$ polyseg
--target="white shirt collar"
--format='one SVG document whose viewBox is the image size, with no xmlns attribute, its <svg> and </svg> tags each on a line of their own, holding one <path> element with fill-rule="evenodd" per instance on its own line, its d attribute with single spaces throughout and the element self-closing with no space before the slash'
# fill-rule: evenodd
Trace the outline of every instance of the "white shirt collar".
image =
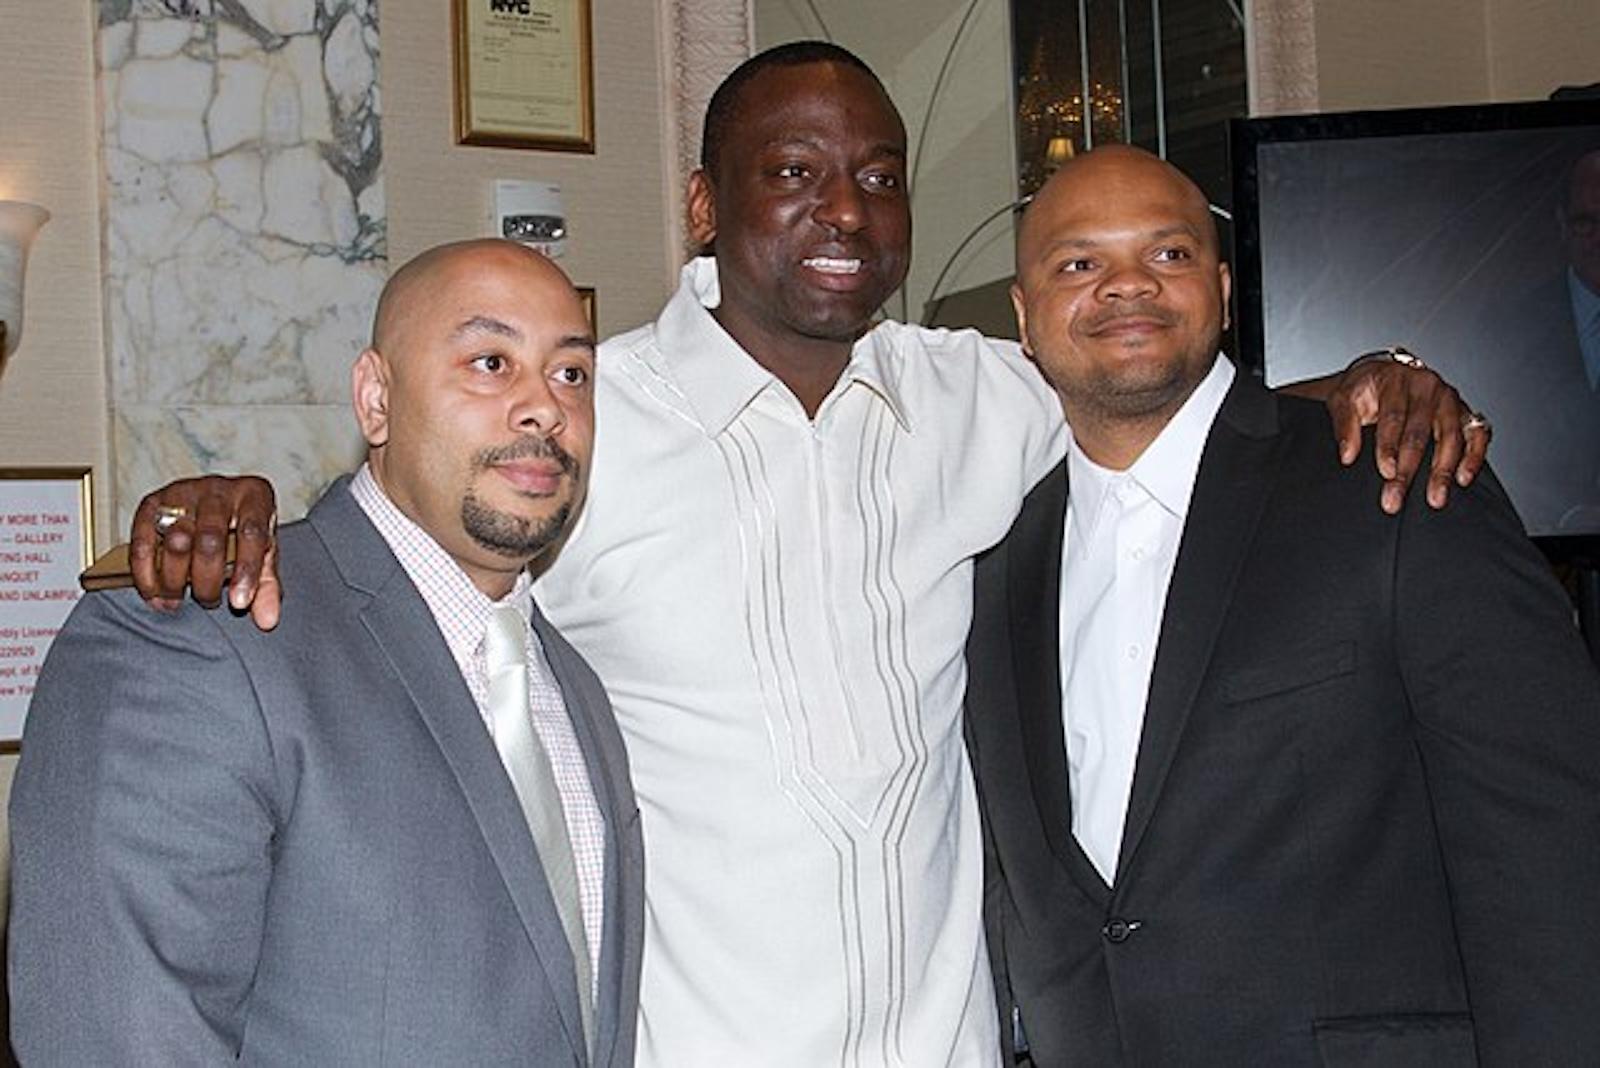
<svg viewBox="0 0 1600 1068">
<path fill-rule="evenodd" d="M 1210 371 L 1142 454 L 1126 471 L 1115 471 L 1095 464 L 1082 451 L 1069 435 L 1068 472 L 1071 503 L 1072 538 L 1075 545 L 1087 546 L 1095 529 L 1107 494 L 1120 482 L 1134 482 L 1181 522 L 1185 520 L 1206 439 L 1235 376 L 1233 363 L 1219 353 Z"/>
<path fill-rule="evenodd" d="M 713 436 L 721 434 L 758 395 L 767 388 L 784 388 L 778 379 L 746 353 L 709 313 L 721 302 L 715 259 L 701 256 L 687 263 L 681 271 L 680 285 L 656 322 L 659 349 L 671 367 L 674 380 L 688 401 L 705 432 Z M 889 323 L 879 323 L 858 339 L 832 396 L 854 384 L 863 385 L 880 397 L 907 431 L 912 425 L 900 386 Z"/>
<path fill-rule="evenodd" d="M 370 467 L 364 462 L 350 483 L 350 492 L 393 552 L 428 607 L 464 675 L 470 677 L 472 660 L 479 650 L 493 609 L 508 603 L 526 618 L 531 614 L 530 579 L 525 569 L 518 574 L 511 592 L 495 602 L 476 587 L 462 568 L 428 532 L 409 518 L 393 503 L 371 472 Z"/>
</svg>

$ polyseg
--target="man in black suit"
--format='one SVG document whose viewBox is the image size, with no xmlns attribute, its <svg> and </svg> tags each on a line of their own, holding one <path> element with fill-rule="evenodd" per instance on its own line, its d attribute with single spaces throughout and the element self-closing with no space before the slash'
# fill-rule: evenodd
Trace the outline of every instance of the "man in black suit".
<svg viewBox="0 0 1600 1068">
<path fill-rule="evenodd" d="M 1060 396 L 1075 438 L 1066 460 L 1033 491 L 1006 540 L 979 560 L 969 661 L 968 732 L 991 849 L 987 909 L 1002 1006 L 1015 1005 L 1037 1064 L 1433 1065 L 1593 1063 L 1600 1050 L 1600 689 L 1561 594 L 1493 478 L 1484 478 L 1441 513 L 1412 498 L 1397 518 L 1369 508 L 1372 474 L 1339 465 L 1320 409 L 1268 393 L 1216 354 L 1230 283 L 1201 192 L 1171 166 L 1120 145 L 1069 162 L 1033 203 L 1019 236 L 1016 305 L 1024 343 Z"/>
</svg>

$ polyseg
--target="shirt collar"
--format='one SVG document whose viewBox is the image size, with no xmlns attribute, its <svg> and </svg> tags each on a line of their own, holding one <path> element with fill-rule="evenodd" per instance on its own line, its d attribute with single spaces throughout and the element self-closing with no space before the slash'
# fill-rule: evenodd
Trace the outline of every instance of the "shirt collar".
<svg viewBox="0 0 1600 1068">
<path fill-rule="evenodd" d="M 1118 482 L 1134 482 L 1180 522 L 1185 521 L 1206 438 L 1236 374 L 1232 362 L 1219 354 L 1206 376 L 1131 467 L 1121 473 L 1101 466 L 1086 457 L 1069 433 L 1068 464 L 1072 534 L 1076 544 L 1087 546 L 1096 528 L 1107 496 Z"/>
<path fill-rule="evenodd" d="M 1600 295 L 1591 290 L 1570 267 L 1567 274 L 1574 323 L 1578 334 L 1588 380 L 1591 389 L 1600 389 L 1600 336 L 1595 335 L 1600 329 Z"/>
<path fill-rule="evenodd" d="M 384 492 L 365 462 L 351 481 L 349 490 L 387 543 L 427 605 L 463 673 L 480 648 L 493 610 L 509 603 L 527 620 L 531 614 L 530 579 L 526 571 L 520 572 L 510 593 L 496 602 L 479 590 L 456 562 L 433 537 L 403 513 Z"/>
<path fill-rule="evenodd" d="M 784 388 L 777 378 L 753 359 L 709 313 L 721 302 L 715 259 L 700 256 L 682 267 L 679 287 L 656 322 L 658 349 L 705 432 L 713 436 L 722 433 L 764 389 Z M 862 384 L 885 402 L 896 419 L 909 431 L 911 424 L 897 375 L 896 330 L 908 329 L 899 324 L 879 323 L 854 343 L 850 360 L 824 406 L 854 384 Z"/>
</svg>

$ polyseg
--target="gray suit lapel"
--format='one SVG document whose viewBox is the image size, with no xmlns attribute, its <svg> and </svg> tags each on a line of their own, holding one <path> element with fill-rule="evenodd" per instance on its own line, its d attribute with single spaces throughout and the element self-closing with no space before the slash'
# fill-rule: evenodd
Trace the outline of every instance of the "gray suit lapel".
<svg viewBox="0 0 1600 1068">
<path fill-rule="evenodd" d="M 563 695 L 563 699 L 581 749 L 593 791 L 605 822 L 604 911 L 598 973 L 598 996 L 595 1008 L 596 1030 L 593 1064 L 611 1064 L 619 1027 L 619 981 L 623 968 L 625 910 L 621 898 L 623 853 L 621 830 L 635 808 L 626 767 L 613 762 L 600 736 L 611 718 L 604 692 L 582 681 L 590 676 L 570 646 L 546 620 L 535 603 L 532 622 Z"/>
<path fill-rule="evenodd" d="M 571 953 L 518 799 L 457 666 L 426 605 L 388 547 L 340 481 L 307 516 L 348 584 L 372 597 L 361 615 L 365 627 L 392 667 L 449 766 L 477 822 L 554 995 L 569 1041 L 581 1063 L 585 1047 Z"/>
<path fill-rule="evenodd" d="M 1208 437 L 1167 598 L 1149 692 L 1120 853 L 1118 879 L 1134 863 L 1212 655 L 1213 648 L 1281 460 L 1275 399 L 1244 372 L 1239 372 Z"/>
</svg>

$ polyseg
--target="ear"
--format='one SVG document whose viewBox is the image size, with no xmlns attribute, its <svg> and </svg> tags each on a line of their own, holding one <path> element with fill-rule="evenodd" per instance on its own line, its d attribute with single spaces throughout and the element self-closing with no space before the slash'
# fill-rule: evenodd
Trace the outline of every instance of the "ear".
<svg viewBox="0 0 1600 1068">
<path fill-rule="evenodd" d="M 1226 331 L 1231 324 L 1230 315 L 1231 281 L 1231 273 L 1227 263 L 1221 262 L 1218 266 L 1219 287 L 1222 309 L 1221 330 Z"/>
<path fill-rule="evenodd" d="M 389 368 L 386 360 L 376 349 L 369 347 L 361 353 L 352 368 L 352 402 L 357 422 L 368 445 L 373 448 L 382 447 L 388 440 L 388 420 Z"/>
<path fill-rule="evenodd" d="M 690 237 L 701 248 L 709 246 L 716 236 L 715 194 L 710 178 L 703 169 L 696 168 L 688 179 L 685 202 Z"/>
<path fill-rule="evenodd" d="M 1026 304 L 1023 292 L 1019 284 L 1015 282 L 1010 286 L 1010 296 L 1018 328 L 1018 334 L 1023 352 L 1031 359 L 1033 358 L 1032 347 L 1029 340 L 1027 326 Z"/>
</svg>

